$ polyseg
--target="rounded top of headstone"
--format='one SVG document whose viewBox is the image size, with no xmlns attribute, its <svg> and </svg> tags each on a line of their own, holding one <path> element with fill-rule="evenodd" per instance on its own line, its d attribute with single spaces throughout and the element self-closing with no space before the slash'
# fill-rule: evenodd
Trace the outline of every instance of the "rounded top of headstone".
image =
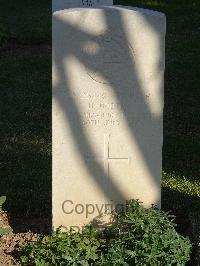
<svg viewBox="0 0 200 266">
<path fill-rule="evenodd" d="M 135 7 L 130 6 L 126 6 L 118 5 L 116 6 L 111 6 L 111 8 L 116 7 L 116 9 L 126 9 L 128 10 L 137 12 L 142 13 L 147 15 L 156 16 L 165 17 L 165 14 L 159 11 L 152 10 L 148 9 Z"/>
<path fill-rule="evenodd" d="M 162 18 L 165 18 L 165 14 L 161 12 L 148 9 L 141 8 L 129 6 L 116 5 L 114 6 L 102 6 L 84 7 L 77 7 L 69 8 L 62 10 L 57 11 L 53 13 L 53 15 L 60 14 L 62 14 L 72 12 L 79 12 L 89 10 L 103 10 L 101 9 L 108 11 L 123 11 L 140 13 L 147 16 L 154 16 Z"/>
</svg>

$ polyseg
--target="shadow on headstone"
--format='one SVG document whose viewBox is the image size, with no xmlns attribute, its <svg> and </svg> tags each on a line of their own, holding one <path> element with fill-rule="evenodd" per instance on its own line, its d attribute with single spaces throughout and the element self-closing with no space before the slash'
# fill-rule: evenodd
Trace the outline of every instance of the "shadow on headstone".
<svg viewBox="0 0 200 266">
<path fill-rule="evenodd" d="M 66 153 L 60 153 L 57 149 L 53 155 L 55 159 L 55 171 L 57 176 L 59 171 L 57 163 L 65 155 L 71 161 L 67 147 L 71 148 L 71 143 L 80 156 L 77 160 L 88 174 L 88 178 L 93 178 L 89 182 L 93 183 L 104 194 L 107 199 L 122 202 L 128 198 L 125 190 L 140 182 L 142 178 L 149 183 L 146 187 L 144 182 L 143 193 L 150 196 L 149 201 L 160 206 L 161 171 L 162 121 L 163 93 L 161 89 L 164 67 L 164 46 L 165 24 L 163 20 L 163 15 L 157 12 L 146 11 L 141 9 L 124 8 L 127 16 L 132 12 L 141 13 L 137 18 L 141 26 L 141 32 L 135 31 L 133 26 L 132 36 L 127 35 L 131 22 L 124 16 L 121 8 L 106 7 L 98 9 L 100 20 L 96 17 L 97 33 L 92 25 L 93 21 L 92 11 L 88 9 L 78 13 L 79 19 L 75 15 L 68 21 L 68 10 L 55 13 L 53 37 L 56 48 L 53 54 L 55 77 L 53 88 L 53 100 L 57 106 L 58 110 L 53 120 L 59 120 L 63 124 L 62 128 L 66 138 L 61 145 L 65 145 Z M 88 125 L 84 120 L 82 111 L 85 107 L 79 98 L 90 97 L 104 97 L 105 87 L 114 100 L 113 108 L 120 109 L 121 118 L 117 117 L 127 128 L 126 137 L 132 139 L 124 144 L 130 146 L 133 142 L 138 153 L 136 157 L 138 161 L 134 162 L 136 169 L 140 158 L 150 180 L 145 180 L 145 176 L 136 176 L 141 179 L 128 183 L 126 189 L 121 189 L 119 181 L 115 177 L 114 171 L 109 171 L 109 164 L 105 167 L 105 158 L 101 159 L 101 153 L 94 145 L 90 129 L 93 125 Z M 121 150 L 116 147 L 121 145 L 127 152 L 130 147 L 123 147 L 124 143 L 115 143 L 110 139 L 109 130 L 112 136 L 121 133 L 116 124 L 108 125 L 108 131 L 104 122 L 101 118 L 97 127 L 99 129 L 105 128 L 106 135 L 102 133 L 102 138 L 98 140 L 102 146 L 110 151 L 109 142 L 116 155 Z M 78 181 L 74 181 L 75 186 L 84 194 L 84 180 L 80 183 L 81 178 L 77 176 Z M 69 191 L 75 189 L 69 173 L 67 184 L 72 187 L 66 191 L 66 198 Z M 76 66 L 81 76 L 73 75 L 73 71 L 69 71 L 69 63 L 72 68 Z M 91 96 L 91 84 L 98 87 L 98 93 Z M 115 159 L 130 159 L 125 151 Z M 145 43 L 145 33 L 151 34 L 150 43 Z M 89 82 L 84 83 L 82 69 L 87 75 Z M 59 134 L 54 141 L 62 142 L 63 135 Z M 64 188 L 65 180 L 62 173 L 62 183 L 59 189 Z M 119 171 L 124 170 L 124 176 L 128 176 L 124 165 Z M 54 190 L 58 183 L 55 178 L 53 182 Z M 157 61 L 157 65 L 151 66 L 151 62 Z M 110 108 L 107 101 L 104 107 Z M 140 72 L 147 67 L 149 71 Z M 59 192 L 61 200 L 63 191 Z M 98 94 L 102 86 L 102 94 Z M 72 162 L 71 169 L 76 166 Z M 156 48 L 151 42 L 156 42 Z M 136 50 L 142 53 L 136 55 Z M 141 67 L 140 62 L 146 67 Z M 147 83 L 152 81 L 152 86 Z M 60 117 L 58 112 L 63 113 Z M 66 124 L 70 127 L 65 129 Z M 146 123 L 141 122 L 146 119 Z M 152 190 L 147 193 L 147 189 Z M 103 167 L 101 160 L 104 161 Z"/>
</svg>

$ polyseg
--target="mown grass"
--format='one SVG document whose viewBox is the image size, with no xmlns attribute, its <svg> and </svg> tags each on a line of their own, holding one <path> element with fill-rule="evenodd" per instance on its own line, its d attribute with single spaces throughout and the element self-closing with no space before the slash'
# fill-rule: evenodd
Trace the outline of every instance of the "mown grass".
<svg viewBox="0 0 200 266">
<path fill-rule="evenodd" d="M 13 216 L 36 215 L 42 215 L 47 212 L 51 212 L 51 69 L 51 57 L 45 54 L 35 55 L 31 53 L 23 56 L 20 52 L 13 57 L 8 55 L 3 57 L 0 62 L 0 75 L 1 137 L 0 166 L 1 174 L 0 195 L 6 194 L 8 199 L 6 208 Z M 163 184 L 162 203 L 163 209 L 170 210 L 180 208 L 198 217 L 200 206 L 200 192 L 199 169 L 200 147 L 199 135 L 200 115 L 199 105 L 200 89 L 200 71 L 199 67 L 200 55 L 199 51 L 200 35 L 200 1 L 133 1 L 119 0 L 114 3 L 148 8 L 164 12 L 167 17 L 166 56 L 165 90 L 164 129 L 163 164 Z M 37 0 L 17 1 L 6 1 L 0 0 L 0 24 L 8 42 L 3 47 L 9 47 L 12 43 L 29 45 L 33 44 L 49 43 L 51 36 L 51 4 L 49 0 L 41 1 Z"/>
<path fill-rule="evenodd" d="M 31 213 L 42 213 L 51 207 L 51 123 L 51 89 L 50 85 L 51 67 L 51 56 L 36 56 L 32 55 L 20 56 L 12 57 L 5 57 L 0 60 L 0 74 L 1 86 L 0 95 L 1 107 L 0 146 L 1 176 L 0 195 L 6 195 L 8 200 L 6 208 L 12 215 L 19 216 L 28 215 Z"/>
<path fill-rule="evenodd" d="M 51 39 L 51 0 L 45 0 L 42 1 L 38 0 L 25 0 L 27 1 L 21 0 L 16 1 L 10 0 L 0 0 L 0 38 L 1 36 L 1 28 L 5 32 L 8 43 L 14 42 L 21 43 L 28 43 L 30 44 L 43 42 Z M 1 37 L 0 40 L 1 43 Z"/>
</svg>

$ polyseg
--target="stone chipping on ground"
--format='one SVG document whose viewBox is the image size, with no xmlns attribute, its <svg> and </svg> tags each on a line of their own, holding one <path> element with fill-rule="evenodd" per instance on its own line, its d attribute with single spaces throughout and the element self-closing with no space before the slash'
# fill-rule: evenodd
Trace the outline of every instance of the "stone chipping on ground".
<svg viewBox="0 0 200 266">
<path fill-rule="evenodd" d="M 0 235 L 0 265 L 3 266 L 10 266 L 21 265 L 21 264 L 19 260 L 21 253 L 21 251 L 23 247 L 26 243 L 35 241 L 38 235 L 35 233 L 29 232 L 25 232 L 27 233 L 11 233 L 3 235 Z M 6 212 L 0 212 L 0 227 L 10 226 L 9 225 L 9 221 L 8 216 Z"/>
</svg>

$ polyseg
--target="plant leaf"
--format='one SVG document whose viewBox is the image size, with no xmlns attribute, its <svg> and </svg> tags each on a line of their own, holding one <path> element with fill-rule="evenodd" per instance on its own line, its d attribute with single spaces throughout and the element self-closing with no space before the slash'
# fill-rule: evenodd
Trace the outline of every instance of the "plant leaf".
<svg viewBox="0 0 200 266">
<path fill-rule="evenodd" d="M 2 207 L 6 200 L 6 196 L 1 196 L 0 199 L 0 210 L 2 210 Z"/>
<path fill-rule="evenodd" d="M 11 233 L 13 231 L 11 227 L 0 227 L 0 235 Z"/>
</svg>

